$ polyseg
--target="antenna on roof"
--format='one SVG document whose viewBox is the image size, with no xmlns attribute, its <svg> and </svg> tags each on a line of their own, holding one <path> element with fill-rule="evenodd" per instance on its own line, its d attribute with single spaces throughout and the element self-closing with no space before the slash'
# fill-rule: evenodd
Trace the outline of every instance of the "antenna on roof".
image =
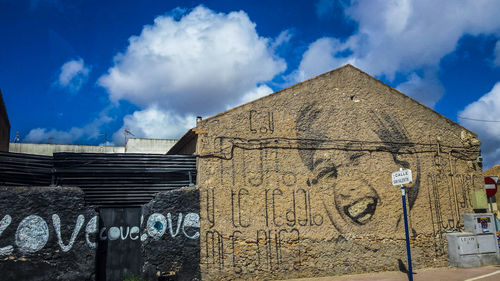
<svg viewBox="0 0 500 281">
<path fill-rule="evenodd" d="M 19 130 L 17 130 L 16 133 L 15 140 L 14 138 L 14 143 L 20 142 Z"/>
<path fill-rule="evenodd" d="M 107 138 L 107 134 L 105 133 L 101 134 L 100 135 L 104 136 L 105 144 L 106 147 L 109 143 Z"/>
<path fill-rule="evenodd" d="M 129 135 L 136 136 L 127 128 L 125 128 L 124 131 L 124 145 L 126 148 L 127 139 L 127 135 Z"/>
</svg>

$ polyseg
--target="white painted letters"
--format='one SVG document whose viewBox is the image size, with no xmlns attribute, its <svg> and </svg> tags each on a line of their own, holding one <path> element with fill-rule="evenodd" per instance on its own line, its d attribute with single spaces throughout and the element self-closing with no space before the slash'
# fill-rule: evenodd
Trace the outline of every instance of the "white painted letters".
<svg viewBox="0 0 500 281">
<path fill-rule="evenodd" d="M 86 242 L 89 247 L 93 249 L 96 249 L 96 242 L 91 242 L 89 238 L 90 234 L 94 234 L 97 233 L 97 227 L 98 229 L 97 222 L 98 216 L 95 216 L 91 218 L 87 224 L 86 228 L 86 232 L 85 236 Z"/>
<path fill-rule="evenodd" d="M 9 215 L 5 215 L 0 222 L 0 236 L 1 236 L 3 232 L 10 224 L 12 220 L 11 216 Z M 11 254 L 13 250 L 13 246 L 12 245 L 8 245 L 10 246 L 7 246 L 0 248 L 0 256 L 6 255 L 10 255 Z"/>
<path fill-rule="evenodd" d="M 133 237 L 132 235 L 139 234 L 140 230 L 139 227 L 135 226 L 131 228 L 130 233 L 130 238 L 131 240 L 135 240 L 139 238 L 139 235 Z"/>
<path fill-rule="evenodd" d="M 172 227 L 173 229 L 172 217 L 170 213 L 167 214 L 167 215 L 169 226 L 169 230 L 172 237 L 176 237 L 178 234 L 181 227 L 182 221 L 182 213 L 179 213 L 179 215 L 177 221 L 177 228 L 175 233 L 174 235 Z"/>
<path fill-rule="evenodd" d="M 126 228 L 127 232 L 125 233 L 127 234 L 123 235 L 123 228 L 124 227 L 120 226 L 120 236 L 122 240 L 128 239 L 127 238 L 129 234 L 130 229 L 128 225 Z"/>
<path fill-rule="evenodd" d="M 162 237 L 165 232 L 167 224 L 167 222 L 165 218 L 162 214 L 157 213 L 153 213 L 149 218 L 147 222 L 147 231 L 148 233 L 153 239 L 158 240 Z"/>
<path fill-rule="evenodd" d="M 113 226 L 112 228 L 111 226 L 108 232 L 109 241 L 110 240 L 118 240 L 116 239 L 120 238 L 120 231 L 118 227 Z"/>
<path fill-rule="evenodd" d="M 38 251 L 44 247 L 48 240 L 49 236 L 48 226 L 46 222 L 40 217 L 36 215 L 30 215 L 22 220 L 17 229 L 16 233 L 15 242 L 21 252 L 26 253 L 34 253 Z"/>
<path fill-rule="evenodd" d="M 198 239 L 200 235 L 199 231 L 197 231 L 191 236 L 186 233 L 185 228 L 187 227 L 200 228 L 200 221 L 199 214 L 195 213 L 189 213 L 185 216 L 184 223 L 182 229 L 183 232 L 185 236 L 191 239 Z"/>
<path fill-rule="evenodd" d="M 64 245 L 63 241 L 62 240 L 60 228 L 61 228 L 59 215 L 58 217 L 57 213 L 52 215 L 53 225 L 58 239 L 58 243 L 61 248 L 63 252 L 67 252 L 71 249 L 80 230 L 84 223 L 85 219 L 83 215 L 79 215 L 76 222 L 75 227 L 72 234 L 69 242 L 68 245 Z"/>
<path fill-rule="evenodd" d="M 175 222 L 171 213 L 167 213 L 166 218 L 163 214 L 157 213 L 150 215 L 147 221 L 146 226 L 142 234 L 140 228 L 145 217 L 141 216 L 141 222 L 140 226 L 130 226 L 126 225 L 118 226 L 102 227 L 99 231 L 98 224 L 99 216 L 93 216 L 87 223 L 85 230 L 85 241 L 89 248 L 93 249 L 97 249 L 97 241 L 91 241 L 91 234 L 99 234 L 94 239 L 107 240 L 125 240 L 127 239 L 145 241 L 150 237 L 156 240 L 160 240 L 169 228 L 170 238 L 178 238 L 181 230 L 183 235 L 187 238 L 192 239 L 199 239 L 200 218 L 198 213 L 179 213 Z M 22 220 L 19 224 L 15 236 L 15 244 L 22 254 L 30 254 L 35 253 L 44 248 L 49 238 L 49 230 L 47 222 L 41 217 L 37 215 L 29 215 Z M 54 230 L 57 238 L 57 242 L 63 252 L 67 252 L 71 250 L 85 221 L 84 215 L 78 215 L 72 234 L 67 244 L 64 244 L 61 231 L 61 220 L 58 214 L 53 214 L 52 219 Z M 12 221 L 12 217 L 7 214 L 0 221 L 0 238 Z M 14 250 L 13 244 L 0 247 L 0 256 L 4 256 L 12 254 Z"/>
</svg>

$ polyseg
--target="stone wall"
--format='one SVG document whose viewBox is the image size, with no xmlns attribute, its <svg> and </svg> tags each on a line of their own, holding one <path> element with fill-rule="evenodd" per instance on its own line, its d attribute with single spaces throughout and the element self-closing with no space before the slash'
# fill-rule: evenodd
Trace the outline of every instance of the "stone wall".
<svg viewBox="0 0 500 281">
<path fill-rule="evenodd" d="M 158 193 L 152 201 L 143 207 L 143 217 L 148 219 L 144 223 L 149 238 L 142 241 L 143 269 L 145 280 L 201 280 L 200 265 L 200 232 L 199 201 L 200 195 L 198 189 L 193 187 Z"/>
<path fill-rule="evenodd" d="M 475 161 L 480 154 L 476 135 L 415 101 L 351 66 L 346 66 L 199 122 L 197 128 L 198 180 L 201 202 L 201 267 L 203 280 L 246 279 L 277 279 L 389 270 L 397 270 L 406 259 L 400 187 L 391 186 L 391 173 L 402 167 L 413 170 L 413 182 L 407 186 L 407 195 L 414 267 L 445 266 L 447 262 L 445 231 L 462 228 L 461 213 L 471 211 L 469 192 L 482 186 L 481 170 Z"/>
<path fill-rule="evenodd" d="M 0 271 L 2 280 L 94 280 L 97 219 L 96 214 L 93 209 L 85 205 L 82 192 L 79 188 L 59 187 L 0 187 Z"/>
</svg>

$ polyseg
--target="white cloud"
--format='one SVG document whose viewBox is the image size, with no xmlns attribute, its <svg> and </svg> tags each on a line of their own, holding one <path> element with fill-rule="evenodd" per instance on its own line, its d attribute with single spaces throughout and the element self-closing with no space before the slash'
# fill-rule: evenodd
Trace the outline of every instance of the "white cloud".
<svg viewBox="0 0 500 281">
<path fill-rule="evenodd" d="M 154 25 L 144 27 L 140 35 L 130 37 L 127 50 L 116 56 L 114 65 L 97 82 L 108 91 L 112 101 L 127 100 L 143 108 L 147 107 L 154 103 L 162 110 L 172 115 L 183 113 L 198 115 L 212 114 L 222 110 L 224 105 L 238 102 L 245 93 L 252 90 L 259 84 L 272 80 L 275 75 L 286 70 L 286 62 L 274 54 L 271 40 L 258 35 L 253 24 L 245 12 L 217 13 L 202 6 L 198 6 L 178 20 L 171 16 L 159 16 L 154 21 Z M 284 42 L 286 33 L 280 41 Z"/>
<path fill-rule="evenodd" d="M 331 69 L 348 62 L 373 75 L 384 76 L 391 80 L 399 73 L 410 76 L 407 83 L 416 84 L 415 76 L 410 74 L 416 70 L 431 69 L 437 71 L 439 63 L 442 57 L 456 49 L 459 39 L 466 34 L 476 35 L 483 34 L 491 34 L 500 35 L 500 23 L 498 16 L 500 9 L 499 1 L 485 0 L 470 1 L 462 0 L 446 0 L 441 1 L 423 0 L 362 0 L 352 1 L 352 5 L 346 8 L 345 15 L 356 22 L 358 26 L 358 31 L 344 42 L 340 42 L 332 38 L 322 38 L 313 43 L 304 55 L 303 60 L 297 72 L 305 75 L 298 75 L 294 78 L 303 80 L 323 71 L 326 66 Z M 433 88 L 436 82 L 434 74 L 428 75 L 429 79 L 420 76 L 419 85 L 428 84 L 425 88 Z M 353 53 L 343 59 L 339 59 L 336 54 L 347 49 Z M 437 99 L 428 99 L 428 105 L 434 104 Z M 313 57 L 309 53 L 312 49 L 317 50 Z"/>
<path fill-rule="evenodd" d="M 461 119 L 460 117 L 470 118 L 480 120 L 485 120 L 496 121 L 500 120 L 500 111 L 498 110 L 500 107 L 500 82 L 497 82 L 491 91 L 484 95 L 478 100 L 468 105 L 463 111 L 459 112 L 459 121 L 461 125 L 477 133 L 482 144 L 481 148 L 486 168 L 496 164 L 500 163 L 500 122 L 491 122 L 477 121 L 465 119 Z"/>
<path fill-rule="evenodd" d="M 67 62 L 62 65 L 58 79 L 56 83 L 59 87 L 68 89 L 72 92 L 78 92 L 83 85 L 83 84 L 87 82 L 88 76 L 90 72 L 90 68 L 85 65 L 83 59 L 79 58 L 80 59 L 71 60 Z"/>
<path fill-rule="evenodd" d="M 293 34 L 292 30 L 288 29 L 283 31 L 282 31 L 274 41 L 272 42 L 271 47 L 273 49 L 275 49 L 289 42 L 293 36 Z"/>
<path fill-rule="evenodd" d="M 432 108 L 442 96 L 444 92 L 444 88 L 441 84 L 436 75 L 436 71 L 428 71 L 421 75 L 415 73 L 411 73 L 407 81 L 397 86 L 397 90 L 398 90 L 408 95 L 422 103 Z"/>
<path fill-rule="evenodd" d="M 327 38 L 321 38 L 310 44 L 303 56 L 299 66 L 298 70 L 294 71 L 289 78 L 294 82 L 302 81 L 333 69 L 346 63 L 351 62 L 348 58 L 338 57 L 339 53 L 345 50 L 342 43 L 337 39 L 325 37 Z"/>
<path fill-rule="evenodd" d="M 72 144 L 78 141 L 94 140 L 100 137 L 100 127 L 104 124 L 110 122 L 112 119 L 103 113 L 101 113 L 100 117 L 96 119 L 92 122 L 82 127 L 74 127 L 67 131 L 61 130 L 42 128 L 38 128 L 32 129 L 24 139 L 23 142 L 34 143 L 45 143 L 68 144 Z"/>
<path fill-rule="evenodd" d="M 273 91 L 272 89 L 266 85 L 261 85 L 247 92 L 241 97 L 239 101 L 233 104 L 229 104 L 226 106 L 226 110 L 245 103 L 255 100 L 259 98 L 270 94 L 274 92 Z"/>
<path fill-rule="evenodd" d="M 33 143 L 51 143 L 66 144 L 70 144 L 74 142 L 74 141 L 82 136 L 82 132 L 80 128 L 73 128 L 69 131 L 61 131 L 53 129 L 49 130 L 45 128 L 36 128 L 32 129 L 24 139 L 24 142 Z"/>
<path fill-rule="evenodd" d="M 500 66 L 500 40 L 496 42 L 494 53 L 494 61 L 493 61 L 495 66 Z"/>
<path fill-rule="evenodd" d="M 137 111 L 130 115 L 126 115 L 123 120 L 123 125 L 113 136 L 113 140 L 115 144 L 123 144 L 124 140 L 124 130 L 127 129 L 135 135 L 135 137 L 150 138 L 155 138 L 174 139 L 179 137 L 188 130 L 196 126 L 196 117 L 193 115 L 186 115 L 182 116 L 171 112 L 161 110 L 157 105 L 153 105 L 145 109 Z"/>
</svg>

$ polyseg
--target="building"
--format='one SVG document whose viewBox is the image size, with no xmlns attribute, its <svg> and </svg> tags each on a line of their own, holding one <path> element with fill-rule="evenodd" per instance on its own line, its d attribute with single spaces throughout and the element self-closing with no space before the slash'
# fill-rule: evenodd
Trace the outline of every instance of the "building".
<svg viewBox="0 0 500 281">
<path fill-rule="evenodd" d="M 488 176 L 500 178 L 500 165 L 495 165 L 489 169 L 483 172 L 485 177 Z M 494 203 L 492 203 L 492 207 L 496 212 L 498 209 L 498 202 L 500 202 L 500 192 L 497 191 L 497 192 L 491 201 Z"/>
<path fill-rule="evenodd" d="M 46 144 L 24 143 L 10 143 L 9 152 L 51 156 L 55 153 L 63 152 L 86 153 L 129 153 L 152 154 L 166 154 L 176 142 L 178 140 L 170 139 L 158 139 L 136 138 L 128 138 L 125 146 L 97 145 L 82 145 L 60 144 Z"/>
<path fill-rule="evenodd" d="M 0 151 L 9 151 L 10 126 L 10 124 L 5 104 L 3 100 L 2 94 L 0 89 Z"/>
<path fill-rule="evenodd" d="M 397 270 L 406 258 L 400 187 L 391 185 L 391 174 L 401 168 L 413 170 L 413 182 L 406 187 L 414 268 L 448 266 L 445 232 L 463 229 L 462 213 L 472 212 L 471 193 L 482 189 L 479 141 L 475 134 L 409 97 L 350 65 L 347 65 L 198 122 L 197 127 L 189 131 L 170 152 L 198 155 L 197 184 L 200 192 L 201 242 L 201 268 L 203 279 L 213 280 L 234 279 L 281 279 L 388 270 Z"/>
</svg>

